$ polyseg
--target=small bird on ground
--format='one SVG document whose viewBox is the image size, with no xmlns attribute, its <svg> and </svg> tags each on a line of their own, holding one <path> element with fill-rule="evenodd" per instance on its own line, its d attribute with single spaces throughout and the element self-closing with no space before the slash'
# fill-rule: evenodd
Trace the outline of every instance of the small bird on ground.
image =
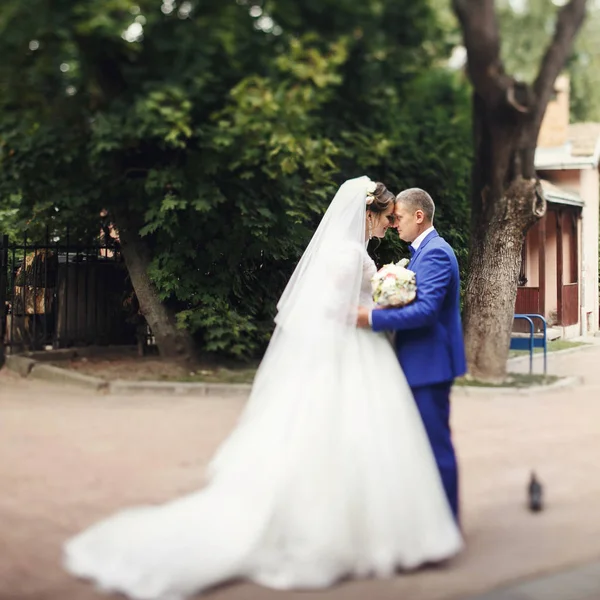
<svg viewBox="0 0 600 600">
<path fill-rule="evenodd" d="M 528 487 L 528 501 L 529 509 L 533 512 L 540 512 L 543 508 L 543 488 L 541 484 L 538 480 L 534 472 L 532 471 L 530 481 Z"/>
</svg>

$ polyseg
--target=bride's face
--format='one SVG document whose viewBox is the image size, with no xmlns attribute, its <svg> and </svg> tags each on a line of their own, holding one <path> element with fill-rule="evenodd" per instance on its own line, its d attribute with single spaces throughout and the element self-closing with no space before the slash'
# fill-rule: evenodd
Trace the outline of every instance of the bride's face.
<svg viewBox="0 0 600 600">
<path fill-rule="evenodd" d="M 382 238 L 385 236 L 387 229 L 394 225 L 394 203 L 390 203 L 390 206 L 384 211 L 380 213 L 374 213 L 370 211 L 367 211 L 367 226 L 371 223 L 371 234 L 373 237 Z"/>
</svg>

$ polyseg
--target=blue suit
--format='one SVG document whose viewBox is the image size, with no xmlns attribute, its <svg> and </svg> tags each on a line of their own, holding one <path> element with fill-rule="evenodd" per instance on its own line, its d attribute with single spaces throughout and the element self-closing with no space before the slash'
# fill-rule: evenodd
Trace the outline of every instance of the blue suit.
<svg viewBox="0 0 600 600">
<path fill-rule="evenodd" d="M 460 282 L 458 265 L 454 252 L 447 242 L 434 230 L 423 241 L 416 251 L 408 267 L 416 273 L 417 285 L 417 298 L 413 303 L 405 307 L 394 309 L 375 309 L 372 314 L 372 326 L 374 331 L 396 331 L 396 351 L 422 417 L 432 447 L 451 508 L 458 520 L 458 473 L 455 452 L 452 444 L 449 417 L 450 408 L 449 397 L 453 380 L 466 372 L 466 363 L 460 313 Z"/>
</svg>

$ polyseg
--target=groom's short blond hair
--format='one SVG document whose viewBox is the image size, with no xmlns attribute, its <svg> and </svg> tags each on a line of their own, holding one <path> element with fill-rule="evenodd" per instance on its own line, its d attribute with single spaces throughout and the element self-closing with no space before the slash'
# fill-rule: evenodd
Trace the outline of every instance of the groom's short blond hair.
<svg viewBox="0 0 600 600">
<path fill-rule="evenodd" d="M 396 198 L 396 202 L 404 205 L 415 211 L 417 210 L 421 210 L 428 221 L 433 222 L 435 211 L 435 203 L 429 194 L 425 191 L 419 188 L 410 188 L 399 193 Z"/>
</svg>

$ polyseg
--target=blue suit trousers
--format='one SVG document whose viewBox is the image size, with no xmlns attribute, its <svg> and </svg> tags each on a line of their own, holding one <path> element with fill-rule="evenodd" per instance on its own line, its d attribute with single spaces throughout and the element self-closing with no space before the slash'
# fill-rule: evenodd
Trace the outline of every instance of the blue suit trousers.
<svg viewBox="0 0 600 600">
<path fill-rule="evenodd" d="M 442 383 L 411 388 L 417 406 L 422 418 L 435 458 L 449 503 L 457 522 L 459 521 L 459 514 L 458 471 L 456 456 L 452 441 L 449 419 L 450 413 L 450 399 L 451 381 Z"/>
</svg>

